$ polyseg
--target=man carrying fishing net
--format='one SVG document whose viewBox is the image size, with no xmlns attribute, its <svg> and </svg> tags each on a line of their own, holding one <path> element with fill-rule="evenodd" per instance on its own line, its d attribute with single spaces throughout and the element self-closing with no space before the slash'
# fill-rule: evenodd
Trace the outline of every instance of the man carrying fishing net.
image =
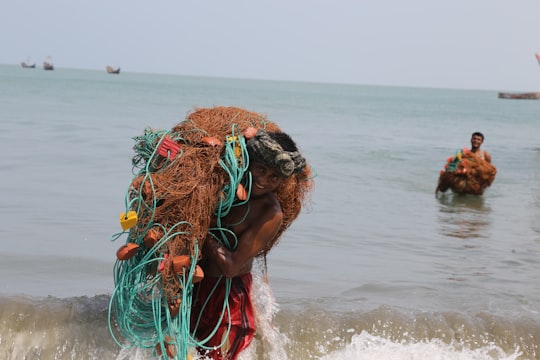
<svg viewBox="0 0 540 360">
<path fill-rule="evenodd" d="M 111 333 L 119 345 L 153 349 L 153 355 L 185 360 L 193 347 L 205 358 L 233 360 L 250 344 L 255 333 L 255 309 L 251 299 L 252 277 L 251 272 L 254 260 L 261 257 L 266 268 L 266 255 L 277 243 L 283 233 L 298 216 L 306 198 L 313 188 L 313 177 L 309 166 L 292 139 L 275 124 L 260 114 L 233 107 L 215 107 L 204 109 L 197 109 L 169 131 L 147 129 L 144 134 L 136 138 L 134 166 L 139 168 L 126 196 L 126 212 L 121 215 L 122 228 L 129 229 L 127 243 L 117 251 L 118 260 L 115 266 L 115 288 L 110 305 L 110 319 L 115 318 L 117 328 L 110 323 Z M 117 330 L 128 341 L 127 345 L 118 342 Z"/>
<path fill-rule="evenodd" d="M 287 134 L 280 132 L 268 132 L 259 129 L 255 136 L 247 141 L 247 147 L 249 158 L 249 172 L 251 176 L 251 192 L 248 202 L 232 209 L 228 215 L 221 219 L 221 228 L 228 230 L 226 237 L 229 244 L 235 244 L 234 249 L 224 244 L 214 232 L 205 241 L 201 265 L 205 273 L 205 278 L 195 286 L 194 293 L 195 298 L 192 309 L 193 323 L 198 339 L 212 338 L 204 345 L 217 348 L 204 353 L 214 359 L 236 359 L 237 355 L 250 344 L 255 332 L 254 310 L 250 298 L 252 283 L 251 271 L 255 257 L 265 255 L 274 245 L 283 222 L 284 214 L 275 192 L 284 181 L 293 175 L 302 173 L 306 166 L 306 161 L 300 154 L 294 142 Z M 224 314 L 223 319 L 218 315 L 222 312 L 224 300 L 228 292 L 230 313 Z M 226 284 L 230 279 L 230 287 Z M 215 334 L 211 336 L 216 328 Z"/>
<path fill-rule="evenodd" d="M 471 136 L 471 149 L 465 148 L 458 150 L 455 155 L 448 158 L 443 170 L 440 171 L 438 182 L 435 192 L 436 196 L 440 192 L 445 192 L 450 189 L 454 193 L 465 195 L 469 194 L 474 195 L 482 195 L 487 188 L 491 186 L 496 176 L 497 170 L 495 166 L 491 164 L 491 155 L 486 151 L 480 149 L 484 139 L 484 135 L 479 132 L 474 132 Z"/>
</svg>

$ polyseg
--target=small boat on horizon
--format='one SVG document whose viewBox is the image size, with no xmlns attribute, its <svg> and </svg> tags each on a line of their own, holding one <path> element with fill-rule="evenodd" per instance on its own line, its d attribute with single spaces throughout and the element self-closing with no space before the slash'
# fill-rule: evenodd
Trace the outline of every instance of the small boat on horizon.
<svg viewBox="0 0 540 360">
<path fill-rule="evenodd" d="M 26 62 L 21 62 L 21 66 L 24 68 L 35 68 L 36 66 L 36 64 L 35 63 L 31 63 L 30 58 L 28 58 Z"/>
<path fill-rule="evenodd" d="M 536 100 L 540 99 L 540 92 L 498 92 L 498 98 L 503 99 L 517 99 Z M 539 65 L 540 65 L 540 55 L 539 53 L 535 53 L 535 57 Z"/>
<path fill-rule="evenodd" d="M 108 66 L 106 67 L 107 73 L 112 74 L 119 74 L 120 72 L 120 67 L 119 67 L 115 69 L 111 66 Z"/>
<path fill-rule="evenodd" d="M 33 64 L 28 64 L 25 62 L 21 62 L 21 66 L 24 68 L 34 68 L 36 67 L 35 63 Z"/>
<path fill-rule="evenodd" d="M 498 98 L 503 99 L 527 99 L 531 100 L 540 99 L 540 92 L 533 92 L 515 93 L 503 92 L 499 92 L 498 94 Z"/>
<path fill-rule="evenodd" d="M 54 66 L 52 62 L 52 60 L 50 56 L 48 56 L 45 60 L 43 64 L 43 69 L 46 70 L 54 70 Z"/>
</svg>

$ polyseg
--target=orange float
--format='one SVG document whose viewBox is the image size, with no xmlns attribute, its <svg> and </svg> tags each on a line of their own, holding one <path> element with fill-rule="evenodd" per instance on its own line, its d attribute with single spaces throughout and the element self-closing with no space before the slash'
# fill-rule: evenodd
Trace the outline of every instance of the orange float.
<svg viewBox="0 0 540 360">
<path fill-rule="evenodd" d="M 236 196 L 237 196 L 239 200 L 244 201 L 247 199 L 247 192 L 245 188 L 242 184 L 238 184 L 238 186 L 236 192 Z"/>
<path fill-rule="evenodd" d="M 211 146 L 222 146 L 223 144 L 223 142 L 216 137 L 204 137 L 200 140 L 203 142 Z"/>
<path fill-rule="evenodd" d="M 198 265 L 196 265 L 193 276 L 192 281 L 194 284 L 199 282 L 203 280 L 204 276 L 204 272 L 200 266 Z"/>
<path fill-rule="evenodd" d="M 158 234 L 156 230 L 152 229 L 150 229 L 145 235 L 143 241 L 146 247 L 150 249 L 151 248 L 157 243 L 158 239 Z"/>
<path fill-rule="evenodd" d="M 118 259 L 124 261 L 122 260 L 127 260 L 134 256 L 138 251 L 139 249 L 139 245 L 129 242 L 118 249 L 116 254 Z"/>
<path fill-rule="evenodd" d="M 182 274 L 187 266 L 190 264 L 191 260 L 190 256 L 186 255 L 180 255 L 172 258 L 172 262 L 174 271 L 177 274 Z"/>
</svg>

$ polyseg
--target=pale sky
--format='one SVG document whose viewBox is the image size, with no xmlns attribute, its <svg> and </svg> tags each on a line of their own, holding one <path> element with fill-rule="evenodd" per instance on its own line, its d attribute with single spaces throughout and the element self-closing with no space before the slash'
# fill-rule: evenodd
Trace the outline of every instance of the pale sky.
<svg viewBox="0 0 540 360">
<path fill-rule="evenodd" d="M 17 64 L 29 58 L 39 66 L 49 54 L 57 69 L 72 68 L 104 70 L 107 65 L 121 68 L 123 72 L 134 72 L 261 79 L 425 87 L 514 91 L 540 91 L 540 66 L 533 55 L 540 52 L 540 0 L 326 0 L 191 0 L 91 0 L 0 0 L 0 64 Z"/>
</svg>

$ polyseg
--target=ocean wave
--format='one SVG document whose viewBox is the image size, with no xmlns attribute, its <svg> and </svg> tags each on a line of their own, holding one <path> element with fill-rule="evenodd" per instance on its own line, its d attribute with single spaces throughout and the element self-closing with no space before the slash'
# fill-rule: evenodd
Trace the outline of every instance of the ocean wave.
<svg viewBox="0 0 540 360">
<path fill-rule="evenodd" d="M 256 303 L 259 309 L 258 324 L 258 333 L 250 349 L 243 354 L 243 360 L 260 359 L 322 359 L 369 359 L 486 359 L 507 360 L 538 359 L 540 354 L 540 323 L 531 319 L 505 318 L 484 312 L 473 314 L 463 314 L 452 312 L 417 312 L 385 306 L 381 306 L 368 311 L 327 312 L 321 299 L 304 300 L 301 307 L 289 305 L 280 310 L 269 288 L 262 290 L 259 282 Z M 0 298 L 0 358 L 8 360 L 31 359 L 105 359 L 130 360 L 151 358 L 153 352 L 142 349 L 119 348 L 110 335 L 107 318 L 109 295 L 99 295 L 94 297 L 40 298 L 21 296 Z"/>
</svg>

